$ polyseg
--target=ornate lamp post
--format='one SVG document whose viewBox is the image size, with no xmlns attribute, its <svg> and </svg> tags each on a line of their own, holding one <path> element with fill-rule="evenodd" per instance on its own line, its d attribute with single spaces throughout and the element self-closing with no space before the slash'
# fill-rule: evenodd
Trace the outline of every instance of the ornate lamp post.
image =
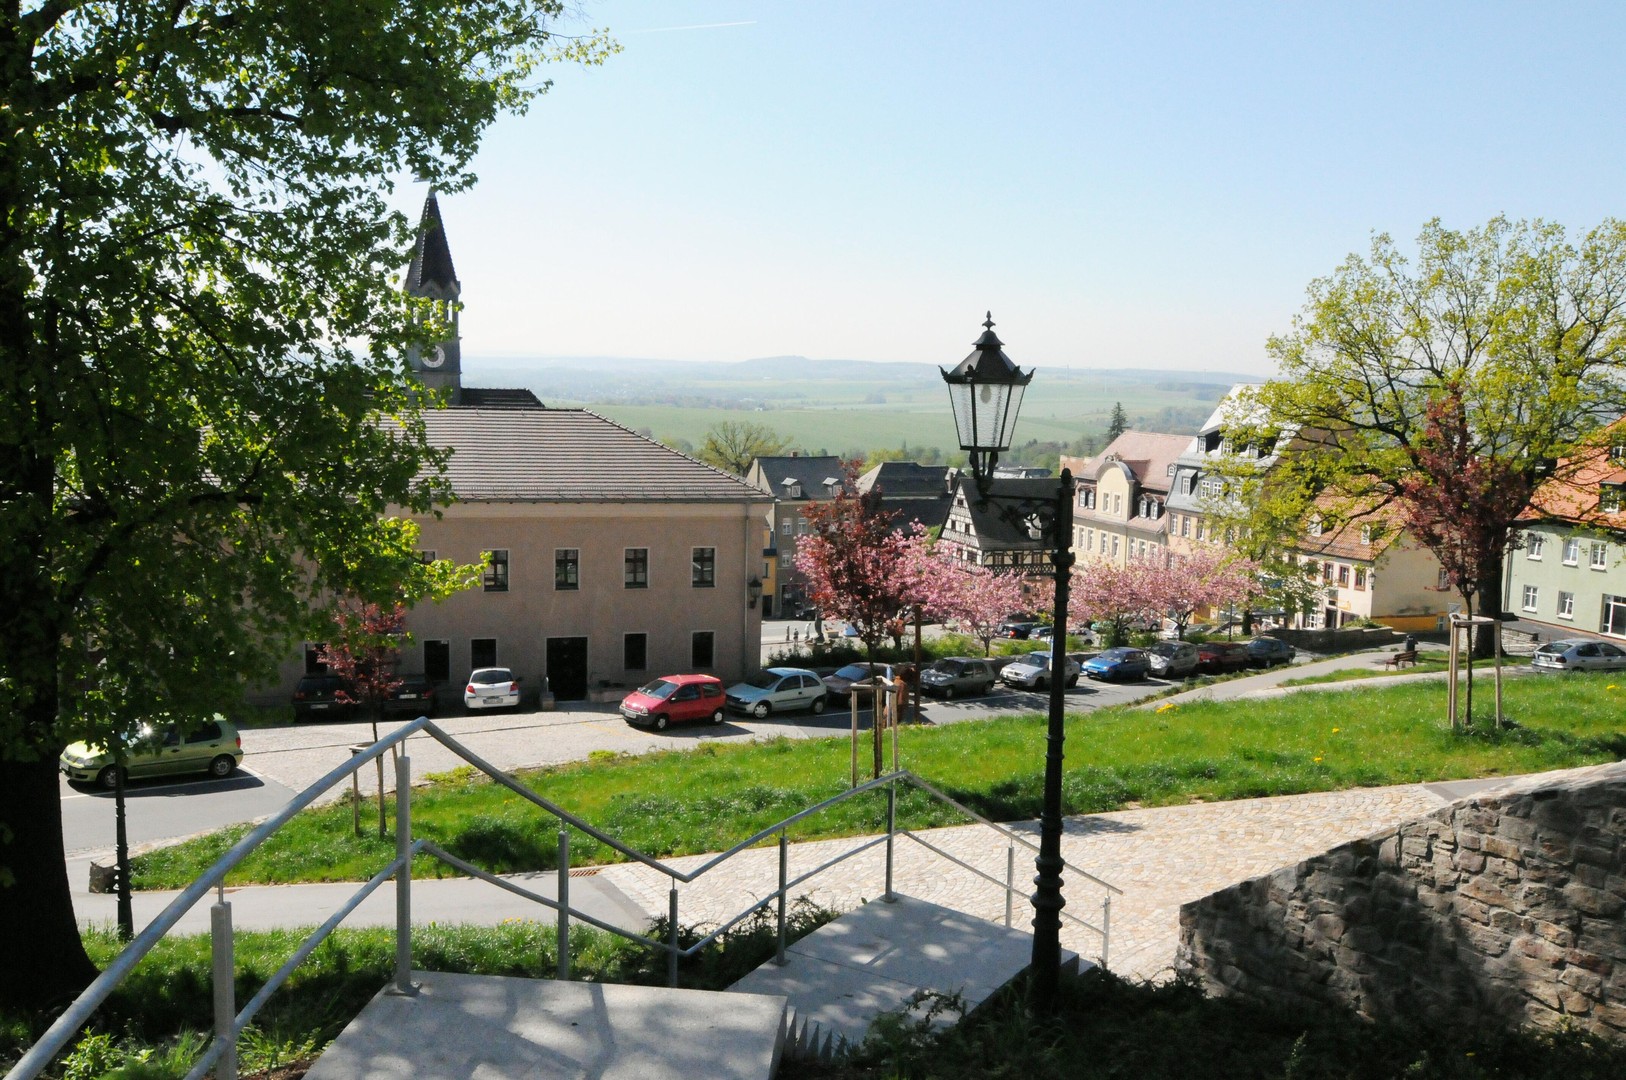
<svg viewBox="0 0 1626 1080">
<path fill-rule="evenodd" d="M 1047 543 L 1055 583 L 1054 632 L 1052 636 L 1046 759 L 1039 854 L 1036 859 L 1031 970 L 1033 1002 L 1038 1012 L 1053 1010 L 1061 963 L 1060 914 L 1065 902 L 1062 892 L 1062 777 L 1064 733 L 1066 633 L 1072 553 L 1074 483 L 1070 471 L 1062 470 L 1054 494 L 1047 499 L 998 493 L 993 476 L 999 454 L 1009 449 L 1017 412 L 1033 371 L 1022 372 L 1004 353 L 990 314 L 972 352 L 951 371 L 941 371 L 949 390 L 961 447 L 968 453 L 979 504 L 992 504 L 1003 518 L 1022 527 Z"/>
</svg>

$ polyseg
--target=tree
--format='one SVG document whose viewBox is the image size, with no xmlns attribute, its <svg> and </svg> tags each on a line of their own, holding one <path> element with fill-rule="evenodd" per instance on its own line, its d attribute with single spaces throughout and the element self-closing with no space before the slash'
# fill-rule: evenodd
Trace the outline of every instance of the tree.
<svg viewBox="0 0 1626 1080">
<path fill-rule="evenodd" d="M 1417 447 L 1418 471 L 1401 479 L 1399 500 L 1406 526 L 1416 539 L 1434 553 L 1452 586 L 1463 596 L 1465 614 L 1472 618 L 1477 587 L 1494 570 L 1499 581 L 1502 558 L 1512 527 L 1534 491 L 1534 477 L 1522 475 L 1507 462 L 1490 459 L 1475 452 L 1466 409 L 1459 394 L 1450 394 L 1430 403 Z M 1467 668 L 1466 708 L 1468 723 L 1472 724 L 1473 666 Z"/>
<path fill-rule="evenodd" d="M 1026 606 L 1026 583 L 1020 575 L 1011 573 L 997 573 L 985 567 L 962 564 L 949 564 L 951 575 L 943 604 L 947 617 L 983 644 L 985 656 L 991 655 L 991 641 L 998 635 L 1000 623 Z"/>
<path fill-rule="evenodd" d="M 402 359 L 407 345 L 448 335 L 447 312 L 396 289 L 412 227 L 382 201 L 393 177 L 413 173 L 448 191 L 464 186 L 480 134 L 500 112 L 522 109 L 540 91 L 537 64 L 559 54 L 593 62 L 607 51 L 601 39 L 554 44 L 548 30 L 556 0 L 474 0 L 458 5 L 318 0 L 227 7 L 133 0 L 49 0 L 0 13 L 0 107 L 8 125 L 0 149 L 0 643 L 0 925 L 23 928 L 0 954 L 0 1004 L 38 1009 L 78 989 L 94 972 L 79 941 L 66 878 L 55 762 L 67 740 L 109 741 L 130 733 L 135 702 L 185 719 L 230 707 L 302 637 L 317 636 L 317 611 L 336 595 L 416 598 L 434 590 L 437 571 L 417 560 L 415 528 L 390 513 L 425 513 L 447 496 L 441 454 L 428 445 L 419 412 L 425 400 Z"/>
<path fill-rule="evenodd" d="M 359 705 L 371 720 L 374 742 L 379 738 L 379 724 L 384 704 L 402 684 L 398 671 L 400 652 L 405 636 L 406 606 L 398 601 L 388 610 L 373 602 L 348 597 L 333 615 L 335 635 L 320 651 L 319 659 L 330 671 L 346 680 L 349 689 L 340 692 L 339 698 Z M 377 800 L 379 837 L 386 836 L 383 756 L 376 758 L 378 781 Z"/>
<path fill-rule="evenodd" d="M 1260 591 L 1258 565 L 1251 560 L 1214 545 L 1188 554 L 1171 554 L 1166 566 L 1146 583 L 1153 591 L 1152 599 L 1159 607 L 1161 614 L 1175 623 L 1176 638 L 1181 639 L 1191 618 L 1198 610 L 1246 603 L 1249 598 Z"/>
<path fill-rule="evenodd" d="M 1110 443 L 1124 433 L 1129 427 L 1127 416 L 1120 402 L 1115 402 L 1110 417 L 1106 433 L 1106 441 Z"/>
<path fill-rule="evenodd" d="M 742 477 L 756 458 L 780 455 L 790 448 L 792 442 L 764 426 L 746 422 L 724 421 L 709 429 L 696 456 L 699 461 Z"/>
<path fill-rule="evenodd" d="M 1289 333 L 1271 338 L 1267 346 L 1282 375 L 1262 387 L 1257 399 L 1276 422 L 1333 432 L 1339 445 L 1335 454 L 1295 455 L 1278 468 L 1323 470 L 1311 487 L 1339 489 L 1353 498 L 1392 502 L 1418 476 L 1439 482 L 1428 463 L 1431 405 L 1452 398 L 1459 399 L 1461 452 L 1519 490 L 1530 491 L 1552 461 L 1568 456 L 1626 406 L 1626 223 L 1609 218 L 1572 244 L 1561 226 L 1544 222 L 1511 222 L 1498 216 L 1482 227 L 1458 233 L 1431 220 L 1420 233 L 1415 267 L 1383 233 L 1374 237 L 1368 257 L 1350 256 L 1332 275 L 1311 282 L 1305 306 Z M 1514 517 L 1498 507 L 1498 517 L 1483 524 L 1501 537 L 1495 556 L 1480 563 L 1470 588 L 1480 612 L 1494 616 L 1501 612 L 1502 553 L 1513 539 Z M 1475 649 L 1488 654 L 1491 642 L 1487 625 Z"/>
<path fill-rule="evenodd" d="M 1106 559 L 1095 559 L 1077 565 L 1072 572 L 1068 611 L 1068 623 L 1082 624 L 1105 622 L 1109 624 L 1105 642 L 1110 646 L 1123 645 L 1132 624 L 1162 619 L 1159 583 L 1165 569 L 1161 560 L 1134 558 L 1119 566 Z"/>
<path fill-rule="evenodd" d="M 906 531 L 894 528 L 892 516 L 883 508 L 880 484 L 863 493 L 856 493 L 857 461 L 846 462 L 844 469 L 847 481 L 833 499 L 810 503 L 804 511 L 812 531 L 798 542 L 795 563 L 808 595 L 823 616 L 835 615 L 857 629 L 873 672 L 876 651 L 895 624 L 910 619 L 918 607 L 931 602 L 939 579 L 933 569 L 927 533 L 917 522 Z M 878 777 L 883 763 L 878 719 L 874 726 L 874 771 Z"/>
</svg>

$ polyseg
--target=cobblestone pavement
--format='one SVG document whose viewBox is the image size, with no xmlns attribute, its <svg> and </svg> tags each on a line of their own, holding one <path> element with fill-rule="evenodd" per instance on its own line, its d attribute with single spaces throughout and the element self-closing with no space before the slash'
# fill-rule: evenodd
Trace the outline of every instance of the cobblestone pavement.
<svg viewBox="0 0 1626 1080">
<path fill-rule="evenodd" d="M 1158 977 L 1172 969 L 1181 904 L 1435 809 L 1446 801 L 1420 785 L 1122 811 L 1067 819 L 1062 851 L 1067 862 L 1123 890 L 1111 900 L 1108 967 L 1126 977 Z M 1004 919 L 1004 890 L 943 859 L 905 835 L 896 839 L 894 886 L 898 892 L 992 920 Z M 777 847 L 751 849 L 679 890 L 679 922 L 716 925 L 777 888 Z M 834 867 L 791 893 L 841 911 L 883 895 L 885 884 L 884 842 Z M 985 825 L 922 830 L 921 838 L 1001 881 L 1005 880 L 1007 841 Z M 621 864 L 599 872 L 653 917 L 666 915 L 673 878 L 642 865 Z M 790 844 L 788 864 L 790 880 L 875 837 Z M 1067 911 L 1099 926 L 1105 892 L 1071 869 L 1065 871 Z M 1016 848 L 1014 925 L 1028 930 L 1033 852 Z M 1101 935 L 1063 918 L 1062 943 L 1089 959 L 1101 956 Z M 686 874 L 710 859 L 710 855 L 671 859 L 673 867 Z M 1038 823 L 1026 821 L 1012 828 L 1037 844 Z"/>
</svg>

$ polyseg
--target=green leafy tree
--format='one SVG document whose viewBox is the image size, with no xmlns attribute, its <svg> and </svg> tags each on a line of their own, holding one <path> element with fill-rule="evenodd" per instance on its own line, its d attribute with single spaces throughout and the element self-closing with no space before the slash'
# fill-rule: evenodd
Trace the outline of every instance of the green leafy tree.
<svg viewBox="0 0 1626 1080">
<path fill-rule="evenodd" d="M 1567 456 L 1626 406 L 1626 222 L 1608 219 L 1572 243 L 1561 226 L 1545 222 L 1511 222 L 1498 216 L 1483 226 L 1459 232 L 1429 221 L 1418 238 L 1415 262 L 1402 254 L 1387 235 L 1375 235 L 1367 257 L 1352 255 L 1330 276 L 1314 280 L 1292 331 L 1268 342 L 1282 376 L 1261 388 L 1257 398 L 1275 422 L 1335 432 L 1337 453 L 1285 457 L 1280 468 L 1300 475 L 1301 487 L 1333 487 L 1357 502 L 1395 500 L 1418 477 L 1440 481 L 1425 459 L 1432 406 L 1450 398 L 1460 412 L 1460 455 L 1528 492 L 1555 460 Z M 1502 557 L 1513 536 L 1513 516 L 1488 523 L 1501 537 L 1496 556 L 1482 560 L 1470 585 L 1479 611 L 1493 616 L 1501 612 Z M 1486 626 L 1476 649 L 1488 652 L 1492 640 Z"/>
<path fill-rule="evenodd" d="M 709 429 L 696 456 L 700 461 L 742 477 L 756 458 L 780 455 L 790 448 L 792 442 L 764 426 L 743 421 L 724 421 Z"/>
<path fill-rule="evenodd" d="M 1115 402 L 1110 417 L 1106 433 L 1106 439 L 1108 443 L 1122 435 L 1129 427 L 1128 419 L 1120 402 Z"/>
<path fill-rule="evenodd" d="M 332 596 L 418 599 L 445 584 L 444 568 L 418 561 L 414 526 L 389 514 L 428 512 L 448 495 L 402 356 L 409 342 L 445 336 L 444 314 L 395 287 L 411 241 L 410 223 L 384 204 L 391 177 L 416 174 L 447 190 L 463 186 L 482 131 L 502 112 L 522 109 L 541 89 L 537 65 L 560 54 L 591 62 L 611 47 L 600 39 L 556 42 L 549 33 L 555 0 L 474 0 L 458 5 L 318 0 L 224 6 L 147 0 L 45 0 L 0 12 L 0 390 L 0 820 L 0 925 L 20 929 L 0 952 L 0 1005 L 40 1008 L 79 988 L 94 972 L 79 941 L 66 877 L 55 761 L 65 741 L 126 735 L 142 710 L 191 717 L 234 705 L 246 683 L 268 678 L 293 641 L 311 635 Z"/>
</svg>

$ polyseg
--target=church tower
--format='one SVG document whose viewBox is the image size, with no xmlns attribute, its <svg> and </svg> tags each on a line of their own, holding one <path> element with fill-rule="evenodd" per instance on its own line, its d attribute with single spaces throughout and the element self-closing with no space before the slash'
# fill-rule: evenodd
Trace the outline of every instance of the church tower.
<svg viewBox="0 0 1626 1080">
<path fill-rule="evenodd" d="M 462 397 L 458 300 L 460 291 L 435 193 L 431 189 L 424 204 L 412 259 L 404 288 L 409 295 L 437 301 L 437 312 L 453 327 L 451 337 L 434 345 L 414 346 L 407 351 L 410 368 L 426 386 L 450 391 L 452 404 L 460 402 Z"/>
</svg>

